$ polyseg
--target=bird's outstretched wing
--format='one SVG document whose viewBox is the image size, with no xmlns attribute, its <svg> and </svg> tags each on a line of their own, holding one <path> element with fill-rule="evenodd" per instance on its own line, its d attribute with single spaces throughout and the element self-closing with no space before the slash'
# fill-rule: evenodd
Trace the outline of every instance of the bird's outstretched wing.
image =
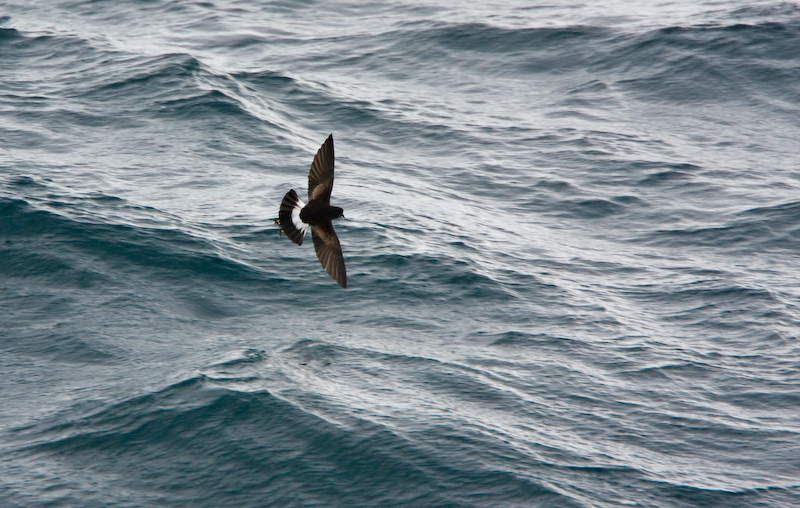
<svg viewBox="0 0 800 508">
<path fill-rule="evenodd" d="M 331 134 L 319 149 L 313 161 L 309 172 L 308 181 L 308 195 L 309 201 L 316 199 L 321 201 L 325 204 L 330 204 L 330 198 L 333 186 L 334 178 L 334 153 L 333 136 Z"/>
<path fill-rule="evenodd" d="M 329 221 L 323 224 L 311 226 L 312 239 L 314 244 L 316 254 L 322 266 L 332 278 L 344 288 L 346 288 L 347 282 L 347 278 L 343 256 L 339 240 L 333 228 L 332 222 Z"/>
</svg>

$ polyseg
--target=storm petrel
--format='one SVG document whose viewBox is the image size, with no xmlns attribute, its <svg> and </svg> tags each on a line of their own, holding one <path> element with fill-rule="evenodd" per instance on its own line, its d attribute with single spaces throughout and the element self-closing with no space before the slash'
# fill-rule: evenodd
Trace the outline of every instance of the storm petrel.
<svg viewBox="0 0 800 508">
<path fill-rule="evenodd" d="M 345 216 L 342 208 L 329 205 L 334 181 L 334 149 L 332 133 L 318 151 L 311 165 L 308 177 L 308 203 L 304 204 L 293 188 L 284 197 L 280 205 L 278 222 L 282 233 L 297 245 L 302 245 L 306 232 L 310 228 L 316 254 L 322 266 L 333 279 L 345 289 L 347 284 L 346 272 L 340 243 L 333 227 L 332 220 Z"/>
</svg>

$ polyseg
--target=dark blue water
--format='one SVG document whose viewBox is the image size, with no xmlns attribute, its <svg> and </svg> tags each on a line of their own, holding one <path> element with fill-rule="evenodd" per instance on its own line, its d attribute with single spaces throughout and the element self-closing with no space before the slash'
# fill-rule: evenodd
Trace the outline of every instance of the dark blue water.
<svg viewBox="0 0 800 508">
<path fill-rule="evenodd" d="M 338 2 L 12 0 L 0 5 L 0 507 L 689 507 L 790 507 L 800 505 L 800 9 L 795 2 L 694 1 L 465 5 L 442 1 Z M 297 248 L 272 224 L 282 195 L 292 187 L 304 194 L 310 159 L 330 132 L 336 138 L 337 174 L 333 200 L 347 215 L 336 223 L 348 270 L 348 288 L 343 290 L 321 270 L 310 241 Z"/>
</svg>

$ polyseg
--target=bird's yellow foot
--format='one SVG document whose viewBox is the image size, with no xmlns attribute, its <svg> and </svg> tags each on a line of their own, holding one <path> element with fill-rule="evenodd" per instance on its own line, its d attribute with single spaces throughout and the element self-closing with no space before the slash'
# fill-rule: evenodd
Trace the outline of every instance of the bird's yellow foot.
<svg viewBox="0 0 800 508">
<path fill-rule="evenodd" d="M 280 219 L 274 219 L 275 224 L 279 225 L 281 224 Z M 280 229 L 280 235 L 283 236 L 285 235 L 285 233 L 282 227 Z"/>
</svg>

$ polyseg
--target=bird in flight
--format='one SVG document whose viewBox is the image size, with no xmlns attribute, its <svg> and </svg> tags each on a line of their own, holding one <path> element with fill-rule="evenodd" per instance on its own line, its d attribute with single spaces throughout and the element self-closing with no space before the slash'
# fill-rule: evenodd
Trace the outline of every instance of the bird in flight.
<svg viewBox="0 0 800 508">
<path fill-rule="evenodd" d="M 310 168 L 308 178 L 308 203 L 304 204 L 293 188 L 284 197 L 280 205 L 278 218 L 275 222 L 281 227 L 281 233 L 298 245 L 302 245 L 306 233 L 310 227 L 316 254 L 322 266 L 333 279 L 345 289 L 347 285 L 346 271 L 340 243 L 332 224 L 333 220 L 344 216 L 343 209 L 329 204 L 334 181 L 334 154 L 333 135 L 331 134 L 323 144 L 316 154 Z"/>
</svg>

